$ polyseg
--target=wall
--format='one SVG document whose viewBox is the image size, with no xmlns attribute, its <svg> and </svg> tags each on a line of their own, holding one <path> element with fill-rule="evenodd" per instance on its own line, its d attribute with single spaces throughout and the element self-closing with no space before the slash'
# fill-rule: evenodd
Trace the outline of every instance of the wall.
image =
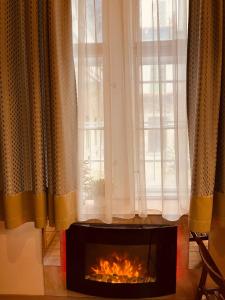
<svg viewBox="0 0 225 300">
<path fill-rule="evenodd" d="M 0 294 L 11 294 L 44 295 L 43 267 L 42 262 L 42 233 L 40 229 L 35 229 L 33 223 L 27 223 L 15 229 L 8 230 L 4 229 L 3 222 L 0 222 Z"/>
</svg>

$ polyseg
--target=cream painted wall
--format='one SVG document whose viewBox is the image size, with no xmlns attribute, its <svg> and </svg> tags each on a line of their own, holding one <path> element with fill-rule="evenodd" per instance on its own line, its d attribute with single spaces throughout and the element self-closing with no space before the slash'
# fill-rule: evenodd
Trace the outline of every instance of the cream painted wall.
<svg viewBox="0 0 225 300">
<path fill-rule="evenodd" d="M 42 233 L 40 229 L 35 229 L 33 223 L 26 223 L 15 229 L 8 230 L 4 229 L 3 222 L 0 222 L 0 294 L 7 294 L 42 295 L 44 294 L 44 280 L 43 275 L 42 252 Z"/>
</svg>

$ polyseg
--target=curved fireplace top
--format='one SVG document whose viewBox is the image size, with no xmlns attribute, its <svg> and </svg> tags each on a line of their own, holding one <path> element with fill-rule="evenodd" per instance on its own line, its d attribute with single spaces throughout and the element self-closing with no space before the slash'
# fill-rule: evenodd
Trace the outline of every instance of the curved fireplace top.
<svg viewBox="0 0 225 300">
<path fill-rule="evenodd" d="M 99 228 L 104 229 L 102 228 L 111 229 L 126 229 L 127 231 L 128 227 L 130 229 L 139 229 L 144 230 L 142 229 L 160 228 L 173 227 L 176 225 L 160 224 L 113 224 L 95 223 L 75 223 L 71 225 L 74 226 L 88 227 Z"/>
</svg>

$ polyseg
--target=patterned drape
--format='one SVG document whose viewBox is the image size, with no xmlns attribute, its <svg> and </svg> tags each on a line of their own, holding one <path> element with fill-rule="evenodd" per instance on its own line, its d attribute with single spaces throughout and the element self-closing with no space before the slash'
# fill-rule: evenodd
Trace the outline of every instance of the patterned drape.
<svg viewBox="0 0 225 300">
<path fill-rule="evenodd" d="M 27 221 L 34 221 L 36 227 L 43 228 L 47 219 L 58 228 L 67 228 L 76 218 L 75 196 L 76 184 L 75 172 L 76 168 L 76 96 L 73 59 L 71 13 L 70 0 L 50 0 L 42 1 L 34 0 L 30 1 L 22 0 L 5 0 L 0 2 L 0 157 L 0 219 L 5 220 L 6 228 L 13 228 Z"/>
<path fill-rule="evenodd" d="M 225 134 L 225 28 L 225 5 L 223 0 L 190 0 L 189 15 L 189 28 L 188 51 L 187 74 L 187 92 L 190 152 L 192 175 L 192 193 L 190 209 L 190 227 L 192 231 L 206 232 L 210 230 L 211 219 L 213 214 L 223 223 L 225 223 Z"/>
</svg>

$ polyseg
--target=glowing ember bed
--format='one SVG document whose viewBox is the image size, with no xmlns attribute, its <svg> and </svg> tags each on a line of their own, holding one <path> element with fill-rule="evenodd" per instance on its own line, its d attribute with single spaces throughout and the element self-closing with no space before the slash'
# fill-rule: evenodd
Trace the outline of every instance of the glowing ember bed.
<svg viewBox="0 0 225 300">
<path fill-rule="evenodd" d="M 142 297 L 155 297 L 175 293 L 176 289 L 176 256 L 177 230 L 176 226 L 148 225 L 121 225 L 81 224 L 77 223 L 72 225 L 67 231 L 66 235 L 67 277 L 67 288 L 75 291 L 97 296 L 127 298 Z"/>
</svg>

